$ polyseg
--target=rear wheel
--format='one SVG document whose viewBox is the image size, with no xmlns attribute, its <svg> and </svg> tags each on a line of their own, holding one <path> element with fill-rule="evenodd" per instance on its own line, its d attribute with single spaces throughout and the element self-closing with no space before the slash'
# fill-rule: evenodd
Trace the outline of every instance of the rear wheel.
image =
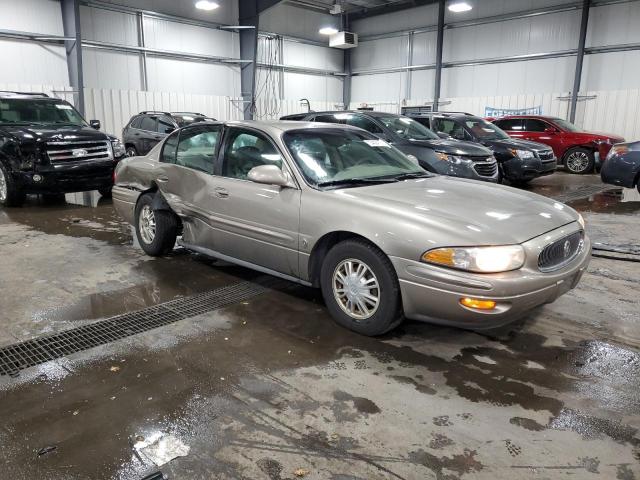
<svg viewBox="0 0 640 480">
<path fill-rule="evenodd" d="M 577 147 L 569 150 L 566 155 L 564 163 L 568 171 L 575 174 L 584 174 L 593 171 L 595 160 L 594 153 L 586 148 Z"/>
<path fill-rule="evenodd" d="M 109 198 L 111 198 L 112 194 L 112 186 L 108 186 L 110 187 L 106 187 L 99 189 L 98 190 L 98 191 L 102 197 Z"/>
<path fill-rule="evenodd" d="M 131 157 L 138 156 L 138 153 L 135 147 L 133 146 L 128 146 L 126 149 L 126 154 L 125 152 L 126 157 Z"/>
<path fill-rule="evenodd" d="M 178 229 L 178 221 L 176 216 L 173 212 L 162 210 L 154 210 L 152 205 L 154 194 L 144 194 L 139 200 L 135 212 L 135 228 L 138 241 L 143 250 L 149 255 L 154 256 L 161 256 L 170 252 L 173 248 L 176 241 Z"/>
<path fill-rule="evenodd" d="M 321 272 L 321 288 L 325 302 L 333 318 L 341 325 L 358 333 L 371 336 L 383 334 L 398 326 L 403 320 L 401 306 L 399 284 L 393 267 L 387 256 L 374 246 L 363 240 L 346 240 L 334 246 L 325 257 Z"/>
<path fill-rule="evenodd" d="M 7 207 L 19 206 L 23 204 L 26 198 L 25 193 L 21 192 L 19 188 L 3 164 L 0 162 L 0 205 Z"/>
</svg>

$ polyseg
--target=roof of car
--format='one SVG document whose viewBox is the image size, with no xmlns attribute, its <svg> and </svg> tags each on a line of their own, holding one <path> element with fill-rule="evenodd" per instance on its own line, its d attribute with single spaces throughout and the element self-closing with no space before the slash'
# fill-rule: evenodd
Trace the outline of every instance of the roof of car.
<svg viewBox="0 0 640 480">
<path fill-rule="evenodd" d="M 265 130 L 278 131 L 283 132 L 308 128 L 325 128 L 332 128 L 341 129 L 345 128 L 357 130 L 361 130 L 359 128 L 340 124 L 333 124 L 317 122 L 286 120 L 273 120 L 259 121 L 246 120 L 242 121 L 232 121 L 224 122 L 228 125 L 233 126 L 240 126 L 257 128 Z"/>
<path fill-rule="evenodd" d="M 496 120 L 508 119 L 515 118 L 515 119 L 520 118 L 542 119 L 547 120 L 553 120 L 559 118 L 557 117 L 546 115 L 504 115 L 506 116 L 497 117 Z"/>
<path fill-rule="evenodd" d="M 337 110 L 332 111 L 317 111 L 298 114 L 287 115 L 284 117 L 294 117 L 300 115 L 304 116 L 311 115 L 324 115 L 347 114 L 362 114 L 371 116 L 375 117 L 394 116 L 402 116 L 399 114 L 389 113 L 385 112 L 366 110 Z"/>
</svg>

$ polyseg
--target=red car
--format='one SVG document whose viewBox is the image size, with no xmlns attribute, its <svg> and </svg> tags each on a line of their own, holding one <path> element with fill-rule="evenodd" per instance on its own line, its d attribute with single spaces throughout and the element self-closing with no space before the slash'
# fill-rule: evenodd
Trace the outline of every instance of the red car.
<svg viewBox="0 0 640 480">
<path fill-rule="evenodd" d="M 513 115 L 490 120 L 510 136 L 549 145 L 554 151 L 559 163 L 563 163 L 569 172 L 577 174 L 582 174 L 592 172 L 595 165 L 600 165 L 605 159 L 613 144 L 626 141 L 622 137 L 603 133 L 587 132 L 567 121 L 556 117 L 532 115 Z"/>
</svg>

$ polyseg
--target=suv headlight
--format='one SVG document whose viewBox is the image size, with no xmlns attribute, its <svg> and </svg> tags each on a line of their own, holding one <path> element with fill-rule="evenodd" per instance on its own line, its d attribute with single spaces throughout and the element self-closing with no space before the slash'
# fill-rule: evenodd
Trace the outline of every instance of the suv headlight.
<svg viewBox="0 0 640 480">
<path fill-rule="evenodd" d="M 535 154 L 531 151 L 515 149 L 510 150 L 513 155 L 523 159 L 527 159 L 534 158 Z"/>
<path fill-rule="evenodd" d="M 450 155 L 446 153 L 442 152 L 436 152 L 436 156 L 439 160 L 444 161 L 448 161 L 455 164 L 459 164 L 464 163 L 471 162 L 471 160 L 465 158 L 457 155 Z"/>
<path fill-rule="evenodd" d="M 422 261 L 433 264 L 468 271 L 482 273 L 493 273 L 504 272 L 519 269 L 524 265 L 525 257 L 525 253 L 523 247 L 519 245 L 509 245 L 505 246 L 475 247 L 450 247 L 433 249 L 428 251 L 422 255 Z"/>
<path fill-rule="evenodd" d="M 114 156 L 116 158 L 124 156 L 126 154 L 126 150 L 124 144 L 118 139 L 113 139 L 115 140 L 111 140 Z"/>
</svg>

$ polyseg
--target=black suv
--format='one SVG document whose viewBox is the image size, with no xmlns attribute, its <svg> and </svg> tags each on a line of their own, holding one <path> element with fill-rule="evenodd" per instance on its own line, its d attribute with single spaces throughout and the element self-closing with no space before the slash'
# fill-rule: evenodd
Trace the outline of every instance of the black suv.
<svg viewBox="0 0 640 480">
<path fill-rule="evenodd" d="M 110 195 L 113 182 L 113 172 L 116 164 L 125 154 L 124 146 L 117 138 L 98 131 L 101 123 L 94 119 L 88 124 L 70 103 L 59 99 L 51 98 L 42 93 L 27 93 L 0 91 L 0 204 L 6 206 L 17 206 L 23 203 L 27 193 L 55 194 L 97 190 L 104 196 Z"/>
<path fill-rule="evenodd" d="M 450 138 L 443 138 L 409 117 L 381 112 L 369 111 L 334 111 L 332 112 L 311 112 L 307 114 L 296 114 L 284 116 L 280 120 L 290 120 L 345 124 L 361 128 L 386 141 L 416 161 L 427 171 L 452 176 L 492 182 L 498 182 L 498 169 L 496 161 L 490 150 L 477 144 L 455 140 Z"/>
<path fill-rule="evenodd" d="M 446 134 L 456 139 L 474 142 L 481 144 L 492 150 L 499 164 L 501 180 L 505 179 L 514 185 L 522 185 L 538 177 L 554 173 L 557 166 L 557 161 L 552 149 L 548 146 L 540 143 L 515 139 L 511 137 L 495 125 L 481 118 L 468 113 L 456 112 L 434 112 L 415 115 L 407 114 L 412 118 L 429 128 L 441 134 Z"/>
<path fill-rule="evenodd" d="M 215 121 L 217 120 L 200 113 L 178 112 L 168 113 L 170 112 L 144 111 L 132 117 L 123 130 L 122 135 L 126 150 L 127 157 L 145 155 L 158 143 L 170 133 L 179 128 L 196 122 L 207 121 Z"/>
</svg>

